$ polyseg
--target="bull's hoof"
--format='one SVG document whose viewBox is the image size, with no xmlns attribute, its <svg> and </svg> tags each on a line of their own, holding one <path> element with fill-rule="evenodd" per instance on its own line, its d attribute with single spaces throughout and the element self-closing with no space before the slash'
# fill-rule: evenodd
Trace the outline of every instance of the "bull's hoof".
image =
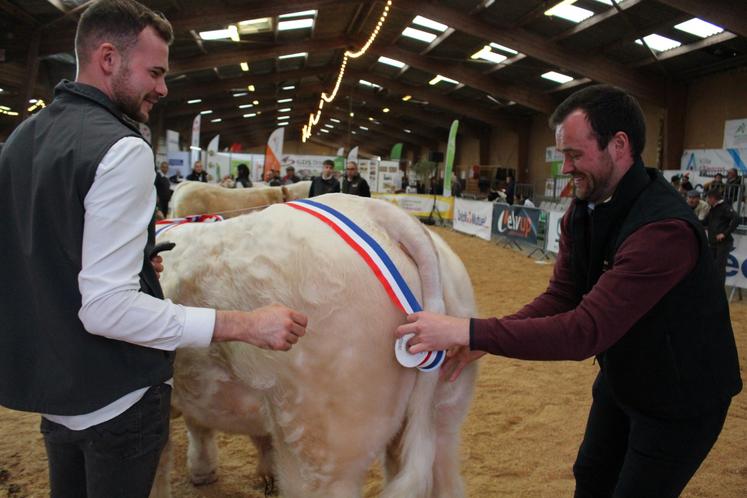
<svg viewBox="0 0 747 498">
<path fill-rule="evenodd" d="M 275 486 L 275 482 L 274 477 L 270 476 L 263 476 L 262 478 L 264 485 L 264 497 L 271 496 L 276 496 L 278 493 L 277 487 Z"/>
<path fill-rule="evenodd" d="M 191 477 L 191 481 L 193 485 L 198 486 L 210 484 L 216 482 L 218 478 L 216 469 L 204 474 L 193 474 L 189 477 Z"/>
</svg>

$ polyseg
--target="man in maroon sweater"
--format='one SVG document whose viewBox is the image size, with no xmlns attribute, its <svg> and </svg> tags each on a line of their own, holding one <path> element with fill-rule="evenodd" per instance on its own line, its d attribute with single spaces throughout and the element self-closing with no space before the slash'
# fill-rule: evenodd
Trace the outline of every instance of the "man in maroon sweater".
<svg viewBox="0 0 747 498">
<path fill-rule="evenodd" d="M 583 442 L 573 469 L 576 480 L 576 497 L 677 497 L 717 440 L 732 397 L 741 390 L 738 360 L 724 290 L 716 278 L 703 229 L 684 201 L 656 171 L 644 168 L 640 156 L 645 144 L 645 122 L 637 100 L 617 88 L 596 84 L 573 94 L 557 108 L 549 122 L 556 132 L 557 149 L 564 155 L 563 173 L 573 177 L 576 199 L 563 218 L 559 254 L 547 291 L 516 313 L 500 319 L 457 318 L 422 312 L 408 316 L 408 323 L 397 328 L 396 336 L 415 334 L 409 343 L 411 353 L 453 348 L 441 374 L 455 379 L 465 365 L 487 353 L 529 360 L 582 360 L 595 355 L 601 368 L 592 390 L 593 400 Z M 685 316 L 681 309 L 693 310 Z"/>
</svg>

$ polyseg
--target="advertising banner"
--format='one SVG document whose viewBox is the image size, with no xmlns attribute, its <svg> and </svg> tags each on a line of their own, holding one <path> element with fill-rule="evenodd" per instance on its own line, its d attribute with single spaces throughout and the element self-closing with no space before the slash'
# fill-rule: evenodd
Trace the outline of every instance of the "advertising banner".
<svg viewBox="0 0 747 498">
<path fill-rule="evenodd" d="M 284 127 L 279 127 L 271 134 L 266 145 L 265 157 L 262 180 L 268 180 L 270 171 L 274 170 L 281 174 L 281 169 L 280 158 L 282 157 L 282 153 L 284 138 Z"/>
<path fill-rule="evenodd" d="M 681 170 L 687 170 L 696 172 L 701 176 L 713 177 L 717 173 L 725 174 L 726 171 L 731 168 L 736 168 L 742 175 L 747 173 L 747 148 L 727 148 L 725 149 L 688 149 L 684 150 L 681 162 Z"/>
<path fill-rule="evenodd" d="M 221 163 L 217 159 L 217 155 L 219 144 L 219 139 L 220 135 L 218 134 L 210 141 L 207 147 L 207 154 L 205 168 L 207 172 L 211 177 L 213 182 L 220 182 L 224 176 L 229 174 L 228 169 L 222 166 Z"/>
<path fill-rule="evenodd" d="M 536 244 L 537 240 L 539 221 L 541 210 L 537 208 L 533 208 L 497 203 L 494 206 L 492 229 L 494 233 L 531 244 Z"/>
<path fill-rule="evenodd" d="M 485 240 L 491 240 L 491 232 L 493 209 L 493 203 L 482 201 L 469 200 L 460 198 L 456 198 L 454 204 L 453 228 L 458 231 L 477 236 Z"/>
<path fill-rule="evenodd" d="M 727 259 L 726 272 L 726 285 L 734 287 L 747 288 L 747 236 L 734 234 L 734 248 L 729 255 Z"/>
<path fill-rule="evenodd" d="M 419 217 L 428 217 L 433 207 L 434 196 L 422 194 L 394 194 L 372 193 L 373 197 L 388 201 L 398 206 L 413 215 Z M 451 220 L 453 216 L 453 207 L 454 197 L 436 196 L 436 208 L 444 220 Z"/>
<path fill-rule="evenodd" d="M 445 161 L 444 180 L 443 195 L 447 197 L 452 196 L 451 189 L 452 175 L 455 153 L 456 139 L 459 122 L 458 120 L 454 120 L 451 125 L 447 145 Z"/>
<path fill-rule="evenodd" d="M 167 129 L 166 133 L 167 153 L 174 152 L 179 152 L 179 132 L 172 130 Z"/>
<path fill-rule="evenodd" d="M 191 138 L 190 157 L 190 169 L 196 161 L 200 159 L 201 154 L 200 145 L 201 114 L 197 114 L 193 121 Z"/>
<path fill-rule="evenodd" d="M 560 211 L 548 211 L 548 230 L 546 246 L 546 251 L 555 253 L 556 255 L 559 251 L 559 241 L 561 234 L 561 222 L 564 212 Z"/>
<path fill-rule="evenodd" d="M 747 148 L 747 118 L 742 119 L 728 120 L 725 121 L 723 147 L 724 149 L 733 148 Z"/>
</svg>

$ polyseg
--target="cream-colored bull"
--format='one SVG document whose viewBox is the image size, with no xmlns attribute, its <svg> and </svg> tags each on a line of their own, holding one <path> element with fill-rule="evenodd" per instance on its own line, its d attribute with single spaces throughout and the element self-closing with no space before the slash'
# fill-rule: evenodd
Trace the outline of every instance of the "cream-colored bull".
<svg viewBox="0 0 747 498">
<path fill-rule="evenodd" d="M 225 218 L 229 218 L 244 214 L 252 208 L 308 197 L 310 181 L 300 182 L 292 185 L 279 187 L 258 187 L 231 189 L 208 183 L 186 181 L 179 184 L 174 191 L 171 201 L 170 217 L 180 217 L 198 214 L 220 214 Z"/>
<path fill-rule="evenodd" d="M 382 497 L 463 497 L 457 448 L 459 429 L 468 408 L 476 371 L 469 367 L 454 384 L 439 383 L 437 374 L 400 367 L 393 354 L 394 329 L 405 321 L 405 315 L 395 307 L 363 259 L 324 223 L 287 205 L 275 205 L 259 212 L 219 223 L 184 225 L 168 232 L 168 239 L 176 242 L 176 249 L 163 255 L 165 268 L 161 280 L 166 296 L 181 304 L 248 310 L 277 301 L 309 315 L 307 333 L 290 352 L 271 352 L 240 343 L 219 343 L 205 349 L 184 349 L 177 352 L 172 407 L 183 415 L 189 432 L 188 463 L 192 480 L 202 484 L 217 479 L 217 448 L 213 438 L 215 430 L 250 435 L 260 451 L 259 474 L 267 478 L 275 475 L 283 498 L 349 498 L 360 496 L 362 483 L 372 462 L 380 456 L 385 465 L 387 481 Z M 427 232 L 418 221 L 388 202 L 332 193 L 315 199 L 346 214 L 381 244 L 426 309 L 467 317 L 475 312 L 471 285 L 464 266 L 443 241 Z M 168 475 L 160 471 L 153 496 L 168 496 Z"/>
</svg>

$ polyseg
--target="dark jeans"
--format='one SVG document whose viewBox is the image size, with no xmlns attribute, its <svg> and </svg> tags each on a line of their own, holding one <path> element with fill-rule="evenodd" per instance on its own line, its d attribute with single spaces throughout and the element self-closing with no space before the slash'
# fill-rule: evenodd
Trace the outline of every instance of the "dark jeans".
<svg viewBox="0 0 747 498">
<path fill-rule="evenodd" d="M 710 245 L 710 248 L 719 280 L 722 286 L 725 286 L 726 270 L 726 265 L 728 257 L 733 245 L 731 241 L 723 241 L 725 242 L 718 243 L 714 245 Z"/>
<path fill-rule="evenodd" d="M 575 498 L 607 497 L 624 498 L 666 498 L 679 496 L 716 441 L 722 428 L 730 402 L 714 406 L 713 410 L 699 417 L 675 419 L 654 418 L 621 406 L 612 398 L 604 380 L 599 376 L 594 386 L 592 404 L 583 441 L 573 468 L 576 484 Z"/>
<path fill-rule="evenodd" d="M 168 440 L 171 388 L 168 384 L 160 384 L 149 389 L 140 401 L 125 412 L 111 420 L 81 431 L 74 431 L 43 418 L 41 422 L 41 431 L 44 437 L 49 464 L 51 498 L 148 498 L 162 450 Z"/>
</svg>

